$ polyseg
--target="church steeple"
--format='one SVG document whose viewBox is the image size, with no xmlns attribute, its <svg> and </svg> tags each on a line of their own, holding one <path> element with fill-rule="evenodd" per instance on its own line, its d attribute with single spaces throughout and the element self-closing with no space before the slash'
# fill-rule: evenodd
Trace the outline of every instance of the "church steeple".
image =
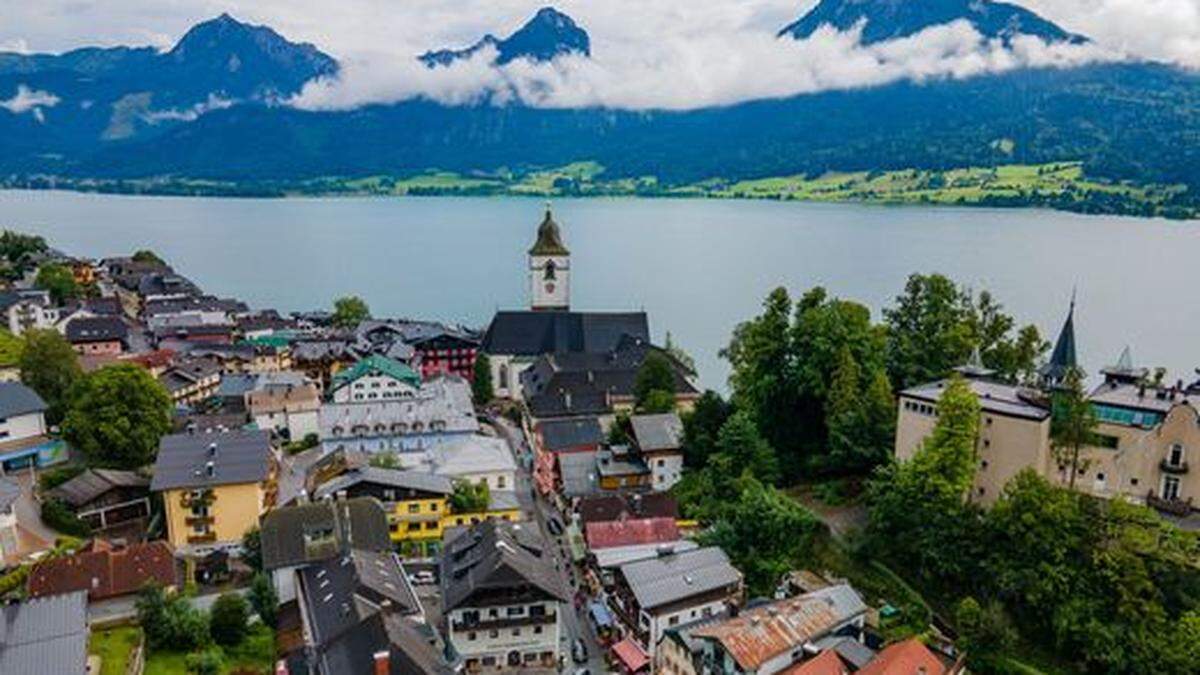
<svg viewBox="0 0 1200 675">
<path fill-rule="evenodd" d="M 544 217 L 537 231 L 537 239 L 528 252 L 531 308 L 535 310 L 556 311 L 564 311 L 569 309 L 570 253 L 563 242 L 559 226 L 554 220 L 549 203 L 547 203 Z"/>
<path fill-rule="evenodd" d="M 1049 361 L 1041 369 L 1042 383 L 1047 386 L 1058 386 L 1064 382 L 1068 373 L 1078 367 L 1076 352 L 1076 343 L 1073 318 L 1076 302 L 1075 294 L 1073 290 L 1068 314 L 1057 340 Z"/>
</svg>

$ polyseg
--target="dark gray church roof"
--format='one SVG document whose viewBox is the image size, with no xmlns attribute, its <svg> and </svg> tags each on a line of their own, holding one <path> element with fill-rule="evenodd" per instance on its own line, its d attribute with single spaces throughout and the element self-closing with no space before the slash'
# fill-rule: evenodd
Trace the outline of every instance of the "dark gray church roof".
<svg viewBox="0 0 1200 675">
<path fill-rule="evenodd" d="M 612 313 L 600 312 L 540 311 L 501 311 L 496 314 L 483 339 L 483 350 L 490 354 L 521 356 L 534 356 L 550 353 L 605 353 L 616 349 L 622 338 L 627 336 L 649 341 L 648 319 L 645 312 Z"/>
</svg>

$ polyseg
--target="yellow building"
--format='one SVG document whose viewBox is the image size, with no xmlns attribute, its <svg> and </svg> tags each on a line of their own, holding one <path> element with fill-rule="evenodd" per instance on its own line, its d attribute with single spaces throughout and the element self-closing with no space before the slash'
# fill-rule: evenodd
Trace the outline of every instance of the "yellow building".
<svg viewBox="0 0 1200 675">
<path fill-rule="evenodd" d="M 275 504 L 277 464 L 266 430 L 237 430 L 217 433 L 186 433 L 164 437 L 161 442 L 150 489 L 162 494 L 165 507 L 168 539 L 176 549 L 186 554 L 202 554 L 216 548 L 238 544 L 245 533 L 258 525 L 259 517 Z"/>
<path fill-rule="evenodd" d="M 449 478 L 417 470 L 410 471 L 367 466 L 348 469 L 323 483 L 312 492 L 314 500 L 373 497 L 382 503 L 387 514 L 390 538 L 403 554 L 416 556 L 436 554 L 445 528 L 473 524 L 489 519 L 516 521 L 520 519 L 520 508 L 511 492 L 492 493 L 491 503 L 486 511 L 471 513 L 455 513 L 450 504 L 455 485 Z"/>
</svg>

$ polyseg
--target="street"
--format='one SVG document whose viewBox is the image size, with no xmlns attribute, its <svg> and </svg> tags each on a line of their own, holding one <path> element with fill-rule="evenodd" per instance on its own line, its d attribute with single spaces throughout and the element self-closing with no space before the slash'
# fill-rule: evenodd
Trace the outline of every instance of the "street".
<svg viewBox="0 0 1200 675">
<path fill-rule="evenodd" d="M 556 515 L 565 526 L 566 520 L 552 505 L 535 492 L 531 472 L 532 461 L 531 450 L 522 430 L 503 417 L 489 417 L 492 424 L 508 443 L 518 466 L 516 492 L 522 511 L 526 514 L 528 522 L 535 522 L 546 541 L 551 543 L 551 553 L 563 585 L 574 599 L 579 587 L 574 583 L 581 580 L 579 574 L 574 574 L 570 554 L 564 537 L 556 537 L 551 534 L 546 523 L 551 515 Z M 598 675 L 608 672 L 603 650 L 598 641 L 594 626 L 588 614 L 587 603 L 578 608 L 570 601 L 565 604 L 562 619 L 563 634 L 560 647 L 565 660 L 562 672 L 572 673 L 581 668 L 587 668 L 592 675 Z M 577 638 L 582 638 L 588 650 L 588 661 L 584 665 L 573 662 L 571 646 Z"/>
</svg>

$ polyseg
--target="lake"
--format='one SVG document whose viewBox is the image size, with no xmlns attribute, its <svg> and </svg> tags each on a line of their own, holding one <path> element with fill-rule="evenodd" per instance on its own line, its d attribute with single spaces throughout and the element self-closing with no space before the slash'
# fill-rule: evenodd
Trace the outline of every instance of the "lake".
<svg viewBox="0 0 1200 675">
<path fill-rule="evenodd" d="M 1140 365 L 1168 367 L 1172 378 L 1189 379 L 1200 362 L 1200 227 L 1193 223 L 1077 215 L 1050 211 L 899 207 L 718 200 L 561 199 L 553 206 L 572 256 L 572 305 L 580 310 L 647 310 L 655 340 L 662 341 L 666 332 L 696 358 L 703 386 L 724 389 L 729 367 L 717 355 L 737 323 L 755 314 L 768 291 L 781 284 L 797 295 L 815 284 L 869 305 L 876 314 L 898 294 L 910 272 L 940 272 L 977 289 L 990 289 L 1021 323 L 1035 322 L 1050 339 L 1058 334 L 1073 288 L 1078 288 L 1077 331 L 1081 363 L 1091 372 L 1114 361 L 1127 343 Z M 35 233 L 69 254 L 97 257 L 127 254 L 138 248 L 152 248 L 210 293 L 241 298 L 254 307 L 288 311 L 329 307 L 338 295 L 361 294 L 377 316 L 418 316 L 485 327 L 495 309 L 527 306 L 525 255 L 541 218 L 542 201 L 522 198 L 314 198 L 270 200 L 112 196 L 57 192 L 0 191 L 0 226 Z"/>
</svg>

